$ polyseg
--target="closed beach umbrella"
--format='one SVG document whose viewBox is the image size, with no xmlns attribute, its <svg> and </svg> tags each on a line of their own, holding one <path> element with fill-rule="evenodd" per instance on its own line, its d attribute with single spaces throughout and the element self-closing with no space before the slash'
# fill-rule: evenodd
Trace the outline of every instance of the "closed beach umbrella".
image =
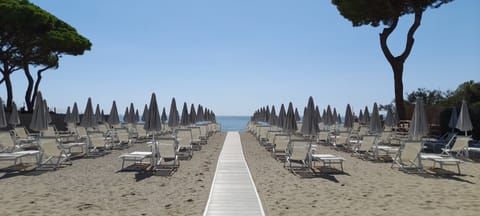
<svg viewBox="0 0 480 216">
<path fill-rule="evenodd" d="M 367 106 L 366 105 L 364 111 L 363 116 L 363 120 L 364 124 L 368 124 L 370 120 L 370 115 L 369 110 Z"/>
<path fill-rule="evenodd" d="M 283 129 L 285 124 L 286 118 L 286 113 L 285 109 L 284 104 L 281 104 L 277 125 L 278 127 Z"/>
<path fill-rule="evenodd" d="M 385 126 L 392 127 L 394 127 L 396 125 L 395 120 L 394 114 L 392 109 L 393 108 L 389 107 L 387 109 L 387 114 L 385 120 Z"/>
<path fill-rule="evenodd" d="M 129 123 L 130 123 L 134 125 L 136 125 L 137 121 L 134 105 L 133 103 L 130 103 L 129 114 Z"/>
<path fill-rule="evenodd" d="M 2 99 L 0 97 L 0 128 L 6 127 L 7 125 L 7 121 L 5 113 L 4 106 Z"/>
<path fill-rule="evenodd" d="M 297 108 L 295 108 L 295 112 L 294 113 L 296 122 L 297 121 L 301 121 L 301 119 Z"/>
<path fill-rule="evenodd" d="M 204 118 L 203 107 L 199 104 L 197 108 L 197 119 L 196 117 L 197 122 L 200 122 L 205 120 Z"/>
<path fill-rule="evenodd" d="M 174 128 L 172 127 L 177 127 L 179 124 L 179 114 L 177 109 L 176 102 L 175 98 L 172 98 L 170 109 L 168 122 L 168 126 Z"/>
<path fill-rule="evenodd" d="M 75 101 L 72 109 L 72 123 L 73 121 L 74 125 L 78 125 L 76 124 L 80 123 L 80 119 L 78 107 L 76 102 Z"/>
<path fill-rule="evenodd" d="M 12 104 L 12 110 L 9 118 L 8 123 L 14 127 L 17 125 L 19 125 L 21 123 L 20 120 L 16 104 L 15 103 L 14 101 Z"/>
<path fill-rule="evenodd" d="M 161 124 L 159 111 L 155 93 L 152 93 L 149 109 L 148 107 L 148 117 L 145 122 L 144 127 L 145 130 L 148 131 L 155 131 L 157 132 L 161 130 Z M 154 141 L 155 140 L 155 136 L 153 136 Z"/>
<path fill-rule="evenodd" d="M 294 132 L 298 129 L 297 126 L 295 115 L 292 103 L 290 102 L 287 110 L 285 123 L 284 128 L 285 131 L 289 133 L 293 133 Z"/>
<path fill-rule="evenodd" d="M 117 102 L 113 101 L 110 113 L 108 118 L 107 121 L 110 125 L 116 125 L 120 124 L 116 103 Z"/>
<path fill-rule="evenodd" d="M 411 139 L 415 140 L 419 140 L 424 136 L 426 136 L 429 132 L 429 128 L 422 97 L 417 97 L 415 104 L 414 111 L 410 125 L 409 131 L 409 135 Z"/>
<path fill-rule="evenodd" d="M 458 115 L 457 110 L 455 106 L 453 106 L 451 112 L 451 114 L 450 119 L 448 124 L 449 128 L 451 128 L 453 132 L 456 127 L 458 120 Z"/>
<path fill-rule="evenodd" d="M 70 123 L 74 121 L 73 120 L 71 110 L 69 105 L 67 108 L 67 110 L 64 118 L 64 122 L 66 123 Z"/>
<path fill-rule="evenodd" d="M 191 124 L 195 124 L 197 122 L 196 119 L 196 113 L 194 104 L 191 104 L 190 109 L 189 119 Z"/>
<path fill-rule="evenodd" d="M 99 104 L 97 104 L 96 107 L 95 114 L 95 118 L 97 122 L 103 122 L 103 116 L 102 116 Z"/>
<path fill-rule="evenodd" d="M 144 109 L 143 111 L 141 120 L 144 122 L 146 122 L 146 120 L 148 117 L 148 106 L 149 105 L 145 104 Z"/>
<path fill-rule="evenodd" d="M 278 117 L 276 113 L 275 107 L 276 106 L 272 105 L 271 112 L 269 118 L 269 122 L 268 120 L 269 125 L 274 126 L 276 126 L 277 125 Z"/>
<path fill-rule="evenodd" d="M 30 123 L 30 129 L 37 131 L 43 131 L 48 129 L 48 124 L 46 115 L 47 111 L 46 111 L 43 99 L 41 92 L 38 92 L 35 101 L 33 113 L 31 122 Z"/>
<path fill-rule="evenodd" d="M 47 123 L 50 124 L 52 121 L 52 119 L 50 115 L 49 110 L 47 103 L 46 99 L 45 101 L 44 99 L 43 105 L 45 106 L 46 114 L 45 114 L 47 119 Z"/>
<path fill-rule="evenodd" d="M 140 117 L 138 109 L 136 109 L 135 114 L 135 118 L 136 122 L 139 122 L 140 121 Z"/>
<path fill-rule="evenodd" d="M 363 121 L 364 117 L 362 109 L 361 108 L 359 114 L 358 118 L 358 122 L 361 124 L 363 124 Z"/>
<path fill-rule="evenodd" d="M 316 111 L 314 102 L 313 97 L 310 96 L 304 113 L 302 127 L 302 131 L 303 135 L 308 135 L 312 137 L 316 135 L 319 132 L 318 119 L 316 115 Z"/>
<path fill-rule="evenodd" d="M 471 120 L 467 104 L 465 100 L 464 101 L 463 99 L 462 104 L 456 127 L 458 129 L 465 132 L 465 136 L 467 135 L 467 131 L 469 131 L 473 130 L 473 126 Z"/>
<path fill-rule="evenodd" d="M 326 114 L 326 118 L 324 120 L 324 125 L 328 126 L 326 127 L 328 128 L 332 125 L 334 124 L 333 114 L 331 108 L 329 104 L 327 107 Z"/>
<path fill-rule="evenodd" d="M 161 117 L 161 121 L 164 125 L 167 121 L 168 119 L 166 112 L 166 108 L 164 106 L 162 112 Z"/>
<path fill-rule="evenodd" d="M 378 108 L 377 103 L 374 103 L 372 112 L 370 121 L 369 122 L 369 128 L 370 132 L 374 134 L 378 134 L 382 132 L 382 127 L 379 112 Z"/>
<path fill-rule="evenodd" d="M 123 117 L 123 122 L 125 123 L 129 123 L 129 112 L 128 107 L 126 107 Z"/>
<path fill-rule="evenodd" d="M 83 114 L 81 123 L 80 125 L 86 128 L 92 127 L 92 128 L 98 125 L 98 123 L 96 119 L 94 114 L 93 107 L 91 100 L 91 98 L 88 98 L 87 104 L 85 108 L 85 110 Z"/>
<path fill-rule="evenodd" d="M 182 108 L 181 120 L 180 123 L 182 126 L 186 126 L 189 125 L 190 121 L 189 119 L 189 115 L 188 111 L 187 104 L 185 101 Z"/>
<path fill-rule="evenodd" d="M 344 127 L 348 129 L 352 129 L 353 127 L 353 115 L 350 104 L 347 104 L 346 110 L 345 112 L 345 116 Z"/>
</svg>

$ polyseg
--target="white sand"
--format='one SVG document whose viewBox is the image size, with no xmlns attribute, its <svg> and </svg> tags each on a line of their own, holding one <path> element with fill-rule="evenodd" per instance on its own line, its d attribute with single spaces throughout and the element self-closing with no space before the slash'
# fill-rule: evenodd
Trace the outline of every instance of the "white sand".
<svg viewBox="0 0 480 216">
<path fill-rule="evenodd" d="M 144 176 L 137 179 L 136 172 L 117 172 L 121 166 L 121 160 L 117 157 L 122 153 L 143 149 L 142 144 L 136 144 L 131 148 L 123 150 L 115 150 L 109 155 L 93 159 L 81 159 L 72 161 L 73 165 L 55 171 L 43 172 L 36 171 L 17 174 L 0 173 L 0 215 L 201 215 L 207 202 L 211 184 L 216 166 L 216 162 L 225 138 L 225 133 L 219 133 L 209 139 L 208 145 L 203 146 L 202 151 L 196 151 L 191 161 L 181 161 L 179 170 L 171 176 Z M 5 167 L 7 163 L 1 162 L 0 167 Z"/>
<path fill-rule="evenodd" d="M 368 215 L 480 215 L 480 164 L 468 162 L 461 165 L 463 175 L 448 178 L 428 175 L 407 174 L 395 168 L 391 169 L 391 163 L 376 163 L 352 157 L 347 153 L 330 149 L 324 146 L 320 147 L 321 152 L 330 153 L 344 157 L 346 160 L 344 164 L 346 174 L 335 174 L 322 177 L 304 178 L 294 175 L 284 168 L 283 164 L 273 159 L 268 152 L 262 148 L 251 134 L 242 133 L 241 137 L 246 158 L 267 215 Z"/>
</svg>

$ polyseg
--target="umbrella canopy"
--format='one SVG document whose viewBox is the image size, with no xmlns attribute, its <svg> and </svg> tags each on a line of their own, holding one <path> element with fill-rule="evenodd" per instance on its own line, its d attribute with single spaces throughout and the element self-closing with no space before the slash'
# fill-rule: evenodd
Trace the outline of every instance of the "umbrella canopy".
<svg viewBox="0 0 480 216">
<path fill-rule="evenodd" d="M 97 122 L 103 122 L 103 115 L 101 113 L 100 107 L 98 103 L 96 106 L 95 114 L 95 118 Z"/>
<path fill-rule="evenodd" d="M 291 133 L 295 132 L 298 129 L 297 126 L 296 120 L 292 103 L 290 102 L 288 107 L 286 115 L 285 124 L 283 128 L 286 132 Z"/>
<path fill-rule="evenodd" d="M 117 102 L 113 101 L 110 113 L 108 118 L 107 121 L 110 125 L 116 125 L 120 124 L 116 103 Z"/>
<path fill-rule="evenodd" d="M 129 123 L 129 112 L 128 107 L 126 107 L 123 117 L 123 122 L 128 123 Z"/>
<path fill-rule="evenodd" d="M 203 107 L 199 104 L 197 108 L 197 115 L 196 119 L 198 123 L 199 122 L 206 120 L 204 118 Z"/>
<path fill-rule="evenodd" d="M 177 127 L 179 124 L 179 114 L 177 109 L 176 102 L 175 98 L 172 98 L 170 109 L 169 117 L 168 122 L 168 126 L 171 127 Z"/>
<path fill-rule="evenodd" d="M 314 105 L 313 97 L 310 96 L 304 113 L 302 126 L 301 130 L 304 136 L 305 135 L 314 136 L 319 132 L 318 119 L 316 116 L 315 103 Z"/>
<path fill-rule="evenodd" d="M 427 135 L 429 131 L 429 128 L 422 97 L 417 97 L 415 104 L 414 111 L 410 125 L 409 131 L 409 135 L 411 139 L 416 140 L 420 140 L 422 137 Z"/>
<path fill-rule="evenodd" d="M 295 112 L 294 113 L 296 122 L 297 121 L 301 121 L 301 119 L 297 108 L 295 108 Z"/>
<path fill-rule="evenodd" d="M 2 99 L 0 97 L 0 128 L 6 127 L 7 125 L 7 121 L 5 113 L 4 106 Z"/>
<path fill-rule="evenodd" d="M 285 109 L 284 104 L 281 104 L 277 125 L 280 128 L 284 128 L 285 123 L 286 119 L 286 113 Z"/>
<path fill-rule="evenodd" d="M 37 131 L 43 131 L 48 129 L 48 122 L 46 114 L 47 114 L 47 110 L 45 108 L 44 101 L 41 92 L 38 92 L 35 101 L 33 113 L 31 122 L 30 123 L 30 129 Z"/>
<path fill-rule="evenodd" d="M 326 114 L 324 116 L 324 125 L 328 127 L 334 124 L 335 123 L 333 119 L 333 115 L 330 105 L 327 106 Z"/>
<path fill-rule="evenodd" d="M 135 118 L 136 122 L 139 122 L 140 121 L 140 117 L 138 109 L 136 109 L 135 114 Z"/>
<path fill-rule="evenodd" d="M 66 123 L 70 123 L 74 121 L 73 120 L 71 110 L 69 105 L 67 108 L 67 110 L 64 118 L 64 122 Z"/>
<path fill-rule="evenodd" d="M 130 103 L 129 114 L 129 123 L 134 124 L 132 125 L 136 125 L 137 123 L 137 119 L 135 111 L 134 104 L 132 103 Z"/>
<path fill-rule="evenodd" d="M 317 121 L 320 123 L 322 120 L 321 114 L 318 106 L 316 106 L 316 111 L 315 109 Z"/>
<path fill-rule="evenodd" d="M 364 110 L 363 117 L 363 122 L 364 124 L 368 124 L 370 120 L 370 115 L 369 110 L 367 106 L 366 105 Z"/>
<path fill-rule="evenodd" d="M 148 107 L 148 117 L 145 122 L 144 127 L 145 130 L 148 131 L 157 131 L 157 132 L 161 130 L 161 124 L 158 106 L 155 93 L 152 93 L 149 109 Z M 155 139 L 155 137 L 152 138 Z"/>
<path fill-rule="evenodd" d="M 359 123 L 363 124 L 363 121 L 364 117 L 362 109 L 361 108 L 359 114 L 358 119 Z"/>
<path fill-rule="evenodd" d="M 162 112 L 161 117 L 161 121 L 164 125 L 167 121 L 168 119 L 166 112 L 166 108 L 164 106 Z"/>
<path fill-rule="evenodd" d="M 348 129 L 352 129 L 353 128 L 353 124 L 354 120 L 353 119 L 353 115 L 350 104 L 347 104 L 346 110 L 345 112 L 345 116 L 344 127 Z"/>
<path fill-rule="evenodd" d="M 451 112 L 450 121 L 449 119 L 448 127 L 452 129 L 452 133 L 456 127 L 458 120 L 458 115 L 457 110 L 455 106 L 453 106 Z"/>
<path fill-rule="evenodd" d="M 369 129 L 371 133 L 378 134 L 382 132 L 383 128 L 382 129 L 381 121 L 378 108 L 377 103 L 374 103 L 372 113 L 371 118 L 369 122 Z"/>
<path fill-rule="evenodd" d="M 465 132 L 465 136 L 467 135 L 467 131 L 469 131 L 473 130 L 473 126 L 471 120 L 467 104 L 465 100 L 463 100 L 462 103 L 456 127 L 458 129 Z"/>
<path fill-rule="evenodd" d="M 46 113 L 47 122 L 49 125 L 52 121 L 52 119 L 50 115 L 49 110 L 47 103 L 46 99 L 45 101 L 44 99 L 43 103 L 45 107 Z"/>
<path fill-rule="evenodd" d="M 196 117 L 197 114 L 196 113 L 194 104 L 191 104 L 190 109 L 190 114 L 189 119 L 191 124 L 195 124 L 197 122 Z"/>
<path fill-rule="evenodd" d="M 98 124 L 94 114 L 93 107 L 92 103 L 91 98 L 88 98 L 87 104 L 85 108 L 85 110 L 83 114 L 81 123 L 80 125 L 86 128 L 93 127 L 97 126 Z"/>
<path fill-rule="evenodd" d="M 270 114 L 268 123 L 272 126 L 276 126 L 277 125 L 278 117 L 276 113 L 275 107 L 276 106 L 272 105 L 271 112 Z"/>
<path fill-rule="evenodd" d="M 393 109 L 392 107 L 388 107 L 387 110 L 387 114 L 385 120 L 385 126 L 392 127 L 394 127 L 396 125 L 394 113 L 393 114 Z"/>
<path fill-rule="evenodd" d="M 12 104 L 12 109 L 8 122 L 9 124 L 14 126 L 15 128 L 15 126 L 20 124 L 21 123 L 20 120 L 16 104 L 15 103 L 14 101 Z"/>
<path fill-rule="evenodd" d="M 188 111 L 187 104 L 188 103 L 184 102 L 182 110 L 181 119 L 180 123 L 182 126 L 186 126 L 190 124 L 189 114 Z"/>
<path fill-rule="evenodd" d="M 143 111 L 141 120 L 144 122 L 145 122 L 148 117 L 148 108 L 147 104 L 145 104 L 144 109 Z"/>
<path fill-rule="evenodd" d="M 80 119 L 78 107 L 76 102 L 75 101 L 72 109 L 72 121 L 75 125 L 79 123 L 80 123 Z"/>
</svg>

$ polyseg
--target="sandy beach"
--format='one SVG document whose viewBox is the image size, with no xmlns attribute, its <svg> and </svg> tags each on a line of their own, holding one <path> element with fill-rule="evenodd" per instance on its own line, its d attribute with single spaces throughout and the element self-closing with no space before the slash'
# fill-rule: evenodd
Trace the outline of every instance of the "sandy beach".
<svg viewBox="0 0 480 216">
<path fill-rule="evenodd" d="M 37 171 L 17 174 L 13 173 L 0 173 L 0 196 L 1 210 L 0 215 L 201 215 L 206 204 L 218 157 L 225 138 L 225 133 L 219 133 L 209 138 L 208 144 L 204 146 L 201 151 L 196 151 L 191 160 L 182 160 L 179 169 L 171 176 L 159 176 L 139 175 L 134 172 L 118 172 L 121 166 L 121 160 L 117 157 L 123 153 L 144 149 L 144 144 L 136 144 L 128 149 L 120 150 L 114 150 L 111 154 L 93 159 L 80 159 L 72 161 L 73 165 L 62 168 L 56 171 L 41 172 Z M 0 166 L 4 167 L 5 163 L 1 162 Z"/>
<path fill-rule="evenodd" d="M 242 133 L 241 137 L 246 159 L 267 215 L 405 215 L 477 215 L 480 210 L 480 167 L 478 163 L 465 162 L 461 166 L 463 175 L 459 176 L 443 177 L 428 175 L 407 174 L 395 168 L 391 169 L 391 163 L 376 163 L 351 157 L 349 153 L 334 150 L 324 146 L 320 146 L 320 152 L 334 154 L 346 158 L 344 165 L 346 174 L 333 174 L 320 177 L 304 178 L 294 175 L 284 168 L 282 163 L 275 161 L 253 136 L 247 133 Z"/>
</svg>

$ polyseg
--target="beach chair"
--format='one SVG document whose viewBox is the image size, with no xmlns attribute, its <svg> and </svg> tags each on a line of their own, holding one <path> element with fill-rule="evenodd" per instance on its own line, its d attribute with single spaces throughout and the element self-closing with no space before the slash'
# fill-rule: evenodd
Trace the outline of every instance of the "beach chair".
<svg viewBox="0 0 480 216">
<path fill-rule="evenodd" d="M 38 139 L 40 144 L 41 150 L 41 157 L 39 167 L 50 167 L 55 170 L 60 166 L 63 165 L 70 165 L 72 164 L 67 162 L 70 158 L 70 154 L 64 149 L 60 148 L 60 147 L 56 138 L 54 137 L 42 137 Z"/>
<path fill-rule="evenodd" d="M 275 134 L 275 135 L 272 142 L 272 157 L 276 159 L 276 160 L 280 160 L 284 162 L 284 166 L 285 165 L 287 152 L 288 151 L 288 147 L 290 140 L 290 136 L 291 135 L 282 133 L 280 134 Z"/>
<path fill-rule="evenodd" d="M 328 145 L 329 143 L 329 132 L 327 131 L 319 131 L 317 134 L 317 143 L 319 144 Z"/>
<path fill-rule="evenodd" d="M 317 149 L 312 149 L 312 153 L 311 157 L 312 161 L 312 169 L 315 168 L 320 168 L 320 170 L 325 170 L 325 168 L 328 168 L 329 170 L 336 169 L 333 165 L 337 164 L 340 165 L 340 170 L 342 173 L 344 172 L 343 163 L 346 160 L 342 157 L 331 154 L 324 154 L 317 152 Z M 320 167 L 316 166 L 316 161 L 322 162 L 322 166 Z"/>
<path fill-rule="evenodd" d="M 422 172 L 423 170 L 422 162 L 421 160 L 420 153 L 422 149 L 422 142 L 420 141 L 404 141 L 395 157 L 394 157 L 391 168 L 398 166 L 400 170 L 407 171 L 408 171 L 412 169 Z"/>
<path fill-rule="evenodd" d="M 19 148 L 16 147 L 10 133 L 8 132 L 1 131 L 0 134 L 0 143 L 2 146 L 2 152 L 0 152 L 0 161 L 13 161 L 13 166 L 16 166 L 15 167 L 20 163 L 22 163 L 22 159 L 29 157 L 33 157 L 35 160 L 35 164 L 39 164 L 40 156 L 41 152 L 38 150 L 23 150 Z"/>
<path fill-rule="evenodd" d="M 192 136 L 192 134 L 190 129 L 176 129 L 175 132 L 175 137 L 178 144 L 177 151 L 177 155 L 182 159 L 191 159 L 193 156 Z"/>
<path fill-rule="evenodd" d="M 279 130 L 274 130 L 272 129 L 267 132 L 267 138 L 266 138 L 264 146 L 267 151 L 272 151 L 273 145 L 273 141 L 276 134 L 280 134 L 283 133 Z"/>
<path fill-rule="evenodd" d="M 154 143 L 149 143 L 151 144 L 143 144 L 141 145 L 145 145 L 146 149 L 148 146 L 148 150 L 142 151 L 135 151 L 127 153 L 124 153 L 119 156 L 119 159 L 122 159 L 122 165 L 120 171 L 124 171 L 127 170 L 125 167 L 125 163 L 128 162 L 133 162 L 133 164 L 128 165 L 128 169 L 128 170 L 132 169 L 133 170 L 139 170 L 137 169 L 143 170 L 147 169 L 150 165 L 153 165 L 154 159 L 155 148 Z M 150 160 L 148 162 L 144 161 L 146 160 Z"/>
<path fill-rule="evenodd" d="M 338 135 L 336 135 L 333 143 L 333 147 L 338 148 L 344 148 L 348 146 L 349 144 L 349 133 L 347 132 L 340 132 L 342 133 L 338 133 Z"/>
<path fill-rule="evenodd" d="M 202 140 L 201 137 L 201 132 L 200 127 L 194 126 L 189 126 L 191 127 L 187 127 L 191 130 L 192 138 L 192 146 L 193 150 L 201 150 L 202 145 L 206 144 L 206 140 Z"/>
<path fill-rule="evenodd" d="M 177 146 L 178 144 L 176 139 L 172 137 L 162 137 L 157 140 L 156 141 L 156 151 L 158 159 L 157 160 L 154 167 L 154 171 L 157 171 L 165 169 L 169 169 L 171 172 L 176 170 L 179 166 L 180 165 L 180 161 L 178 159 L 178 155 L 176 154 Z"/>
<path fill-rule="evenodd" d="M 36 136 L 33 135 L 29 133 L 25 127 L 14 127 L 11 131 L 12 135 L 14 139 L 15 144 L 23 148 L 33 149 L 37 149 L 38 148 L 38 144 L 36 142 Z"/>
<path fill-rule="evenodd" d="M 87 149 L 87 155 L 90 156 L 102 156 L 106 154 L 110 153 L 111 144 L 103 135 L 103 133 L 99 132 L 91 131 L 93 132 L 88 132 L 88 137 L 87 142 L 88 140 Z"/>
<path fill-rule="evenodd" d="M 467 136 L 460 136 L 456 135 L 455 140 L 454 139 L 453 144 L 447 145 L 443 148 L 441 149 L 442 151 L 441 155 L 443 155 L 451 157 L 457 157 L 468 158 L 468 145 L 472 138 Z"/>
<path fill-rule="evenodd" d="M 357 144 L 359 145 L 355 145 L 352 150 L 352 156 L 356 156 L 363 159 L 368 159 L 373 157 L 374 156 L 373 149 L 377 136 L 373 135 L 365 135 L 362 140 Z"/>
<path fill-rule="evenodd" d="M 120 129 L 115 129 L 112 133 L 112 137 L 104 137 L 108 143 L 109 140 L 112 144 L 112 147 L 117 149 L 121 149 L 128 148 L 131 144 L 131 139 L 130 134 L 127 128 L 118 128 Z"/>
<path fill-rule="evenodd" d="M 311 141 L 302 139 L 291 139 L 288 147 L 286 159 L 288 169 L 293 173 L 294 173 L 299 169 L 303 170 L 311 168 Z"/>
</svg>

